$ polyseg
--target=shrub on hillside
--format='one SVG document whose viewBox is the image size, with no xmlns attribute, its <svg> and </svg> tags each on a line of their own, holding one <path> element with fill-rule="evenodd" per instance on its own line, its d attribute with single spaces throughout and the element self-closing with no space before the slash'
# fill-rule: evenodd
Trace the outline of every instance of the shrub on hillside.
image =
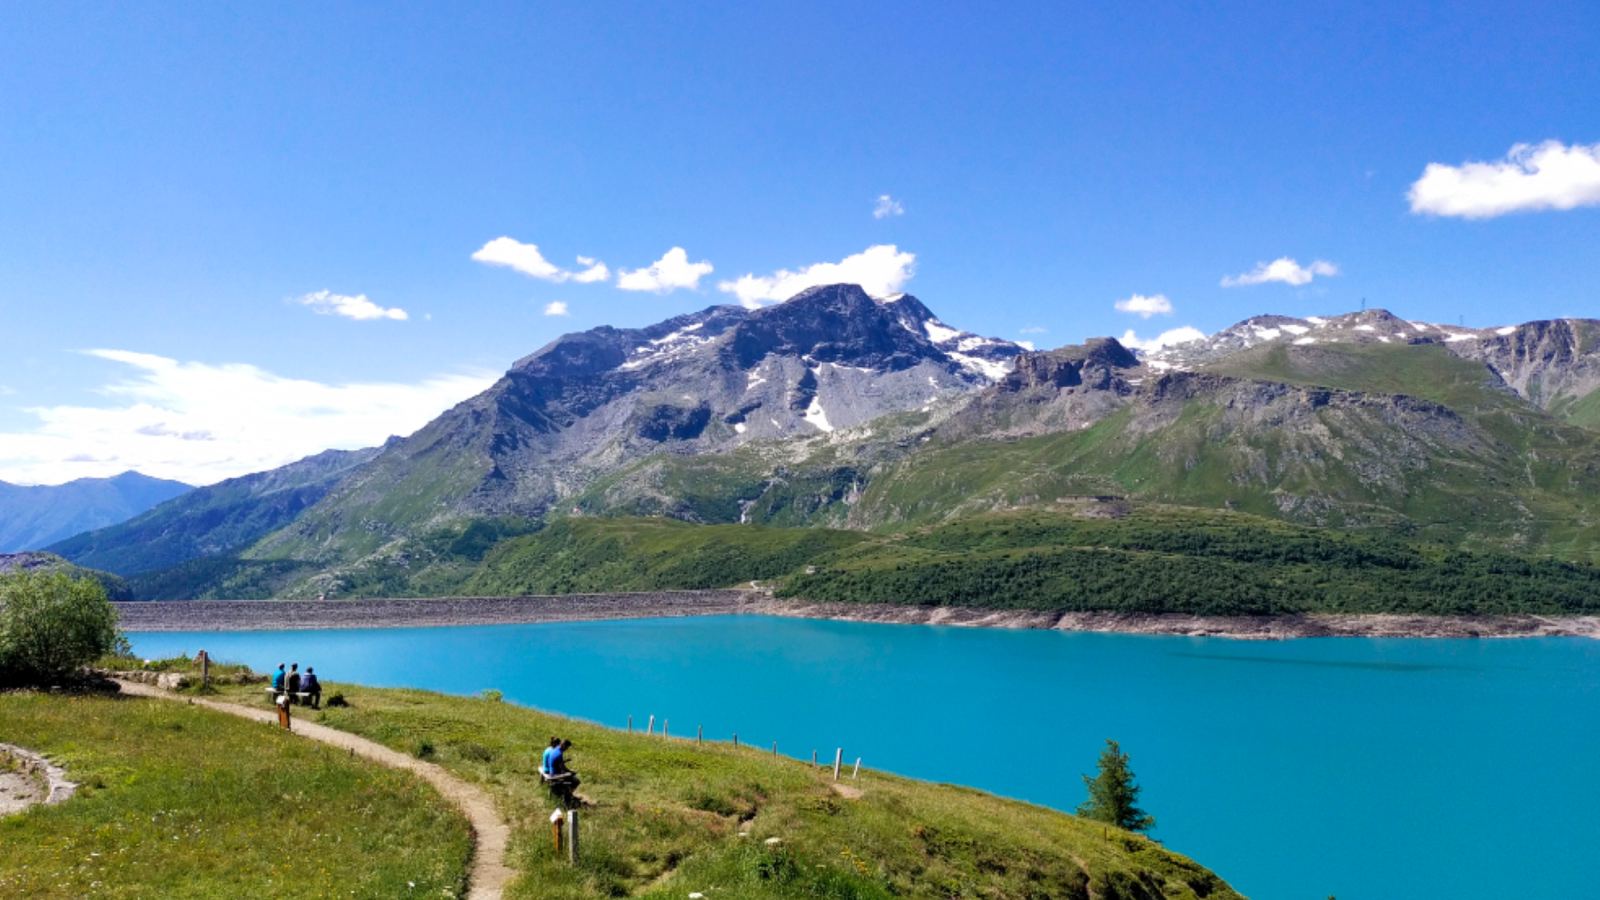
<svg viewBox="0 0 1600 900">
<path fill-rule="evenodd" d="M 0 575 L 0 681 L 25 684 L 45 684 L 70 676 L 82 667 L 120 647 L 122 638 L 117 626 L 117 614 L 108 599 L 104 585 L 89 577 L 75 579 L 63 572 L 17 571 Z"/>
</svg>

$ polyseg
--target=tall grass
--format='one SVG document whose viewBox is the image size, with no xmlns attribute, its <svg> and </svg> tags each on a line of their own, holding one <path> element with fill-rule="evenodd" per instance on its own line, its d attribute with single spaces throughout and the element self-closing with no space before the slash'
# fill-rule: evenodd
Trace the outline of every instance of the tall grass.
<svg viewBox="0 0 1600 900">
<path fill-rule="evenodd" d="M 461 896 L 472 839 L 465 819 L 423 782 L 256 723 L 172 701 L 97 696 L 73 697 L 20 693 L 0 695 L 0 739 L 45 753 L 66 767 L 70 778 L 83 784 L 74 800 L 0 820 L 0 897 L 36 900 L 171 898 L 186 900 L 236 900 L 240 898 L 445 898 Z"/>
</svg>

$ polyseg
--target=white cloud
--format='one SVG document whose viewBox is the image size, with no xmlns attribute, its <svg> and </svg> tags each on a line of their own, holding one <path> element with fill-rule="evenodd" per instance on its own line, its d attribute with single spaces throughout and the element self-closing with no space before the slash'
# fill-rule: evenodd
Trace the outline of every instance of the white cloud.
<svg viewBox="0 0 1600 900">
<path fill-rule="evenodd" d="M 500 237 L 488 242 L 471 256 L 473 260 L 492 265 L 507 267 L 535 278 L 556 283 L 571 281 L 582 283 L 602 282 L 609 279 L 610 271 L 606 265 L 595 259 L 581 256 L 577 257 L 579 264 L 585 267 L 583 271 L 573 272 L 561 268 L 545 259 L 536 245 L 522 243 L 509 237 Z"/>
<path fill-rule="evenodd" d="M 610 271 L 606 265 L 593 258 L 578 256 L 577 260 L 579 264 L 586 267 L 584 270 L 571 275 L 571 280 L 580 283 L 604 282 L 610 278 Z"/>
<path fill-rule="evenodd" d="M 543 314 L 546 316 L 566 316 L 570 315 L 567 302 L 561 301 L 553 301 L 544 307 Z"/>
<path fill-rule="evenodd" d="M 873 216 L 878 219 L 895 216 L 899 216 L 905 214 L 901 203 L 892 199 L 888 194 L 878 196 L 873 212 Z"/>
<path fill-rule="evenodd" d="M 1513 212 L 1551 209 L 1568 210 L 1578 207 L 1600 205 L 1600 144 L 1566 146 L 1552 139 L 1537 145 L 1515 144 L 1502 162 L 1467 162 L 1458 167 L 1430 162 L 1407 194 L 1412 213 L 1473 219 L 1490 218 Z"/>
<path fill-rule="evenodd" d="M 1169 315 L 1174 311 L 1171 302 L 1162 294 L 1147 297 L 1142 295 L 1134 294 L 1130 298 L 1115 302 L 1115 308 L 1119 311 L 1137 314 L 1146 319 L 1156 314 Z"/>
<path fill-rule="evenodd" d="M 331 384 L 281 377 L 251 365 L 184 362 L 130 351 L 96 350 L 89 354 L 130 367 L 128 375 L 100 389 L 108 404 L 99 407 L 65 406 L 26 409 L 40 420 L 34 429 L 0 434 L 0 481 L 55 484 L 81 477 L 103 477 L 130 470 L 198 485 L 272 468 L 330 448 L 351 449 L 379 444 L 391 434 L 410 434 L 449 407 L 487 388 L 496 378 L 490 373 L 445 374 L 416 383 L 367 383 Z"/>
<path fill-rule="evenodd" d="M 818 263 L 796 271 L 780 270 L 769 276 L 759 277 L 747 273 L 734 281 L 722 281 L 718 286 L 721 291 L 735 294 L 746 308 L 757 308 L 767 303 L 782 302 L 813 286 L 843 283 L 859 284 L 871 297 L 886 297 L 899 293 L 904 283 L 914 275 L 915 254 L 899 251 L 895 245 L 875 245 L 860 253 L 849 256 L 837 263 Z"/>
<path fill-rule="evenodd" d="M 1039 334 L 1046 333 L 1046 329 L 1040 326 L 1032 325 L 1028 325 L 1019 330 L 1019 333 L 1028 334 Z"/>
<path fill-rule="evenodd" d="M 1202 339 L 1207 335 L 1197 329 L 1189 326 L 1185 326 L 1166 331 L 1153 338 L 1146 340 L 1139 339 L 1131 328 L 1119 340 L 1125 347 L 1146 351 L 1152 351 L 1176 344 Z"/>
<path fill-rule="evenodd" d="M 382 319 L 405 320 L 409 318 L 404 309 L 396 308 L 385 309 L 372 302 L 364 295 L 350 296 L 334 294 L 327 290 L 323 290 L 296 297 L 294 301 L 310 307 L 319 314 L 334 314 L 357 320 L 371 320 Z"/>
<path fill-rule="evenodd" d="M 695 289 L 701 277 L 713 271 L 713 266 L 709 262 L 689 263 L 685 249 L 674 246 L 660 259 L 647 268 L 634 270 L 619 270 L 617 287 L 624 290 L 666 293 L 680 288 Z"/>
<path fill-rule="evenodd" d="M 1331 277 L 1339 274 L 1338 266 L 1323 260 L 1317 260 L 1307 267 L 1302 267 L 1292 258 L 1282 257 L 1270 263 L 1258 263 L 1255 269 L 1250 272 L 1222 279 L 1221 286 L 1226 287 L 1246 286 L 1277 282 L 1298 286 L 1311 282 L 1315 276 Z"/>
</svg>

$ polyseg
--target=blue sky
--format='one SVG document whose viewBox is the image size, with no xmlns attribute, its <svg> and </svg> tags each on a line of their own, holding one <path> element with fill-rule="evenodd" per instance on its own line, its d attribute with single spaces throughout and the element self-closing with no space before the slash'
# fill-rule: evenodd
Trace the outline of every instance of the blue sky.
<svg viewBox="0 0 1600 900">
<path fill-rule="evenodd" d="M 1409 318 L 1481 326 L 1540 318 L 1599 315 L 1600 7 L 1592 3 L 1411 6 L 1391 4 L 965 4 L 415 4 L 109 5 L 56 2 L 0 6 L 0 342 L 0 480 L 48 483 L 131 468 L 202 484 L 329 446 L 360 446 L 415 427 L 560 333 L 604 324 L 638 325 L 740 297 L 718 286 L 751 274 L 747 293 L 777 298 L 810 268 L 883 248 L 846 269 L 916 294 L 953 326 L 1046 347 L 1134 329 L 1142 340 L 1184 325 L 1210 332 L 1257 313 L 1328 314 L 1381 305 Z M 1225 288 L 1222 282 L 1281 259 L 1280 280 Z M 522 269 L 472 259 L 496 238 Z"/>
</svg>

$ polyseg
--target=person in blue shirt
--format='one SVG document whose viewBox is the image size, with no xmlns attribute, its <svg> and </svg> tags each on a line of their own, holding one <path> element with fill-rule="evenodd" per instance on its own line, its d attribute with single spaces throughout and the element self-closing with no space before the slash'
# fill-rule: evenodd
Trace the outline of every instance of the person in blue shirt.
<svg viewBox="0 0 1600 900">
<path fill-rule="evenodd" d="M 579 777 L 566 766 L 566 752 L 571 746 L 571 742 L 552 737 L 551 745 L 545 752 L 541 768 L 546 784 L 553 795 L 569 807 L 579 805 L 574 791 L 580 783 Z"/>
<path fill-rule="evenodd" d="M 561 756 L 560 745 L 560 738 L 552 737 L 548 746 L 543 755 L 540 769 L 541 773 L 547 777 L 557 774 L 557 770 L 553 762 Z"/>
</svg>

